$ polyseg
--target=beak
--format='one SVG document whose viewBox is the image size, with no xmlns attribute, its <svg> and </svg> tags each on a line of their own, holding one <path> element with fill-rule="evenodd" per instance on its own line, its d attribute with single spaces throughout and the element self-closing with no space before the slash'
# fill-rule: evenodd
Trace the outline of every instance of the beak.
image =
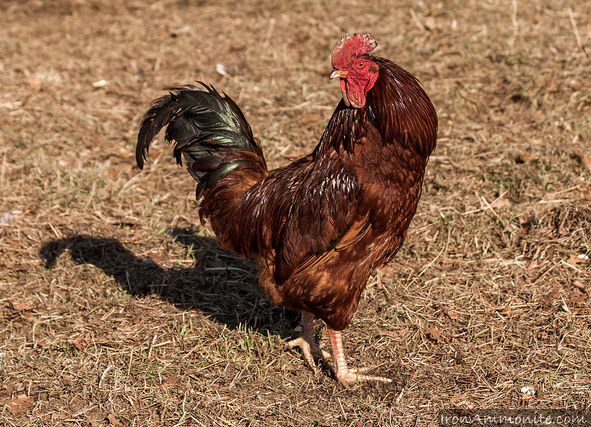
<svg viewBox="0 0 591 427">
<path fill-rule="evenodd" d="M 346 78 L 348 74 L 348 71 L 337 70 L 333 70 L 330 75 L 329 78 L 329 79 L 340 78 Z"/>
</svg>

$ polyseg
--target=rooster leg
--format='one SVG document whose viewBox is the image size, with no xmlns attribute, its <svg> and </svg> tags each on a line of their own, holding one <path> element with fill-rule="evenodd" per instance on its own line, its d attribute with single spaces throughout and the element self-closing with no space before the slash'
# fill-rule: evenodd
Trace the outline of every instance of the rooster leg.
<svg viewBox="0 0 591 427">
<path fill-rule="evenodd" d="M 388 378 L 361 374 L 358 370 L 348 368 L 344 353 L 342 342 L 341 332 L 328 328 L 329 337 L 331 345 L 331 352 L 334 365 L 335 375 L 338 381 L 345 386 L 348 386 L 356 382 L 367 381 L 392 382 L 392 380 Z"/>
<path fill-rule="evenodd" d="M 314 357 L 323 358 L 331 358 L 330 353 L 324 350 L 320 349 L 315 339 L 314 326 L 313 321 L 314 317 L 312 313 L 301 311 L 301 322 L 299 326 L 300 331 L 300 335 L 297 339 L 292 340 L 287 343 L 287 348 L 291 349 L 295 347 L 299 347 L 306 362 L 312 370 L 316 373 L 316 370 L 314 362 Z"/>
</svg>

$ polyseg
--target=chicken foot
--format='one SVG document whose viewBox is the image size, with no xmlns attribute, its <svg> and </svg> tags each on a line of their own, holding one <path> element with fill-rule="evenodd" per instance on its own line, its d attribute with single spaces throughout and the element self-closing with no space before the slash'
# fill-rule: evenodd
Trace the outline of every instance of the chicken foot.
<svg viewBox="0 0 591 427">
<path fill-rule="evenodd" d="M 337 379 L 343 386 L 348 386 L 356 382 L 369 381 L 376 381 L 388 383 L 392 382 L 392 380 L 388 378 L 377 376 L 365 375 L 361 373 L 364 370 L 359 370 L 348 368 L 343 349 L 341 332 L 334 330 L 329 327 L 328 330 L 331 346 L 331 350 L 334 367 L 334 372 Z"/>
<path fill-rule="evenodd" d="M 325 350 L 321 349 L 315 339 L 314 325 L 313 321 L 315 316 L 312 313 L 301 311 L 301 321 L 299 326 L 300 332 L 300 336 L 297 338 L 290 341 L 286 345 L 289 350 L 299 346 L 305 361 L 310 368 L 316 373 L 316 367 L 314 363 L 314 357 L 321 358 L 330 358 L 331 354 Z"/>
<path fill-rule="evenodd" d="M 311 313 L 301 311 L 301 321 L 299 327 L 301 335 L 297 338 L 289 341 L 286 345 L 289 350 L 299 346 L 306 364 L 316 373 L 317 371 L 314 361 L 314 357 L 326 359 L 332 358 L 334 366 L 333 369 L 337 379 L 343 386 L 349 386 L 356 382 L 369 381 L 375 381 L 389 383 L 393 381 L 389 378 L 362 374 L 366 369 L 357 369 L 349 368 L 346 361 L 344 351 L 341 332 L 328 328 L 329 337 L 331 346 L 331 352 L 321 349 L 315 339 L 314 326 L 313 321 L 315 316 Z"/>
</svg>

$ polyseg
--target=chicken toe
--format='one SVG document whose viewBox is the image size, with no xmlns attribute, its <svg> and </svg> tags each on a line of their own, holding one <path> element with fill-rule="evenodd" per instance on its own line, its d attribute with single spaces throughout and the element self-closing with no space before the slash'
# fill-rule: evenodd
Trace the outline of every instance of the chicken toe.
<svg viewBox="0 0 591 427">
<path fill-rule="evenodd" d="M 341 332 L 328 328 L 331 350 L 334 367 L 334 372 L 337 379 L 343 386 L 349 386 L 357 382 L 370 381 L 374 381 L 388 383 L 392 382 L 390 378 L 362 374 L 361 372 L 367 369 L 360 370 L 348 368 L 343 349 Z"/>
<path fill-rule="evenodd" d="M 300 348 L 305 361 L 312 370 L 316 373 L 316 367 L 314 363 L 314 357 L 331 359 L 331 355 L 330 353 L 320 348 L 315 339 L 313 319 L 313 314 L 306 312 L 301 312 L 301 322 L 299 326 L 300 330 L 300 336 L 297 338 L 289 341 L 286 345 L 288 349 L 292 349 L 296 347 Z"/>
</svg>

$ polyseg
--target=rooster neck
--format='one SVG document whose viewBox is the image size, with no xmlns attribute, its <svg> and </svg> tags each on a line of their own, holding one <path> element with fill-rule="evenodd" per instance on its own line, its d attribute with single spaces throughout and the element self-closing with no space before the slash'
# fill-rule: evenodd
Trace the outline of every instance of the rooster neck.
<svg viewBox="0 0 591 427">
<path fill-rule="evenodd" d="M 434 106 L 418 80 L 410 73 L 387 59 L 379 58 L 372 58 L 380 66 L 380 75 L 376 84 L 368 94 L 368 101 L 365 108 L 386 144 L 391 143 L 399 144 L 427 159 L 436 146 L 438 119 Z"/>
<path fill-rule="evenodd" d="M 334 150 L 338 153 L 354 154 L 356 145 L 364 143 L 368 138 L 375 142 L 372 134 L 375 129 L 384 145 L 399 145 L 427 159 L 435 147 L 437 135 L 438 119 L 432 103 L 416 78 L 410 73 L 388 60 L 382 58 L 370 57 L 380 66 L 379 77 L 375 85 L 367 94 L 367 101 L 365 107 L 359 109 L 346 106 L 342 100 L 336 108 L 320 141 L 314 152 L 314 156 L 325 155 Z"/>
</svg>

